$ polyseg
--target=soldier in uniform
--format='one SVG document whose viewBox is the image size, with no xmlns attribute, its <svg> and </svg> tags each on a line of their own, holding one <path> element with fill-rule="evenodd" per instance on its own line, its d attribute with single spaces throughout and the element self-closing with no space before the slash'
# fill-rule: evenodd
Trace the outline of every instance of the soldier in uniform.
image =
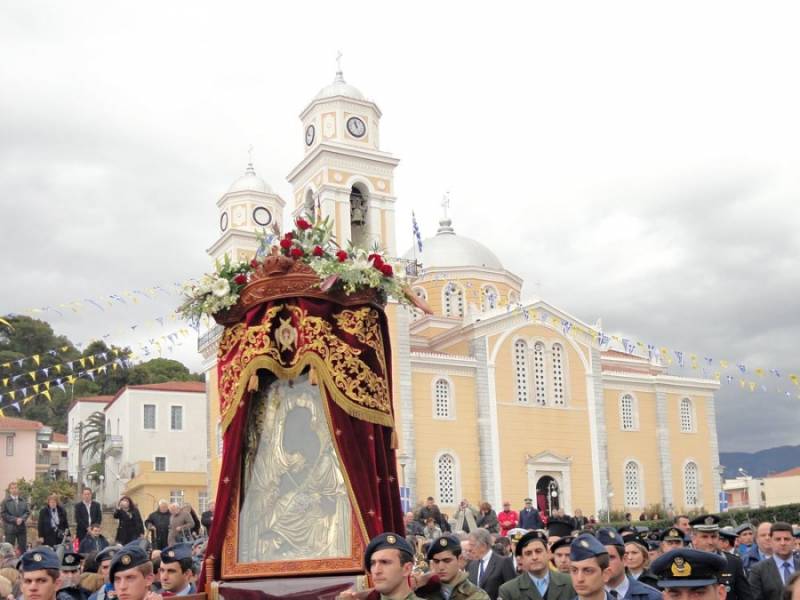
<svg viewBox="0 0 800 600">
<path fill-rule="evenodd" d="M 451 534 L 446 534 L 431 542 L 426 556 L 433 578 L 425 585 L 414 591 L 418 597 L 428 600 L 489 600 L 486 592 L 470 582 L 464 569 L 466 562 L 462 552 L 461 544 L 458 538 Z"/>
<path fill-rule="evenodd" d="M 61 561 L 61 587 L 57 595 L 57 600 L 87 600 L 89 594 L 84 589 L 80 587 L 81 565 L 82 555 L 72 552 L 65 552 Z"/>
<path fill-rule="evenodd" d="M 161 553 L 160 558 L 159 577 L 163 597 L 182 596 L 196 593 L 194 585 L 191 581 L 193 574 L 192 566 L 193 561 L 192 554 L 192 545 L 188 543 L 181 543 L 165 548 Z"/>
<path fill-rule="evenodd" d="M 726 564 L 720 576 L 720 582 L 726 589 L 728 600 L 754 600 L 749 583 L 745 576 L 742 561 L 739 557 L 727 552 L 723 552 L 718 549 L 719 531 L 719 517 L 715 515 L 701 515 L 690 522 L 693 529 L 692 543 L 695 549 L 707 552 L 712 552 L 725 559 Z"/>
<path fill-rule="evenodd" d="M 369 573 L 374 584 L 374 590 L 367 595 L 351 590 L 343 592 L 338 595 L 338 600 L 359 600 L 363 598 L 386 600 L 419 600 L 410 587 L 410 583 L 414 562 L 414 549 L 403 536 L 396 533 L 388 532 L 377 536 L 370 541 L 365 551 L 365 568 Z"/>
<path fill-rule="evenodd" d="M 570 571 L 570 546 L 574 538 L 570 536 L 561 538 L 550 545 L 550 549 L 551 555 L 551 559 L 554 569 L 559 572 L 569 575 Z"/>
<path fill-rule="evenodd" d="M 675 549 L 681 548 L 685 546 L 687 541 L 684 532 L 680 529 L 676 527 L 671 527 L 664 530 L 660 535 L 661 545 L 661 552 L 665 553 Z"/>
<path fill-rule="evenodd" d="M 573 587 L 576 592 L 575 600 L 613 600 L 606 590 L 604 585 L 609 575 L 609 558 L 607 549 L 596 537 L 587 532 L 576 537 L 570 547 L 570 574 Z"/>
<path fill-rule="evenodd" d="M 21 579 L 21 588 L 24 600 L 55 600 L 60 583 L 60 562 L 55 552 L 50 547 L 38 547 L 27 552 L 20 557 L 19 568 Z"/>
<path fill-rule="evenodd" d="M 113 582 L 111 582 L 109 577 L 111 561 L 115 555 L 122 547 L 117 545 L 107 547 L 95 556 L 95 562 L 98 567 L 98 573 L 104 577 L 104 585 L 90 596 L 89 600 L 105 600 L 108 593 L 113 591 Z"/>
<path fill-rule="evenodd" d="M 531 531 L 524 535 L 516 546 L 516 557 L 522 572 L 519 576 L 505 583 L 500 587 L 498 597 L 502 600 L 571 600 L 575 593 L 569 576 L 550 569 L 550 554 L 548 549 L 547 538 L 543 532 L 537 531 Z"/>
<path fill-rule="evenodd" d="M 658 558 L 652 565 L 653 572 L 659 579 L 659 586 L 664 590 L 664 598 L 671 600 L 725 600 L 726 594 L 725 587 L 721 585 L 719 580 L 726 565 L 725 559 L 717 554 L 686 548 L 680 548 L 669 552 Z"/>
<path fill-rule="evenodd" d="M 625 550 L 623 538 L 614 528 L 603 528 L 597 531 L 597 540 L 604 545 L 609 555 L 608 579 L 605 588 L 615 600 L 661 600 L 661 593 L 647 585 L 627 575 L 623 561 Z"/>
<path fill-rule="evenodd" d="M 734 529 L 738 537 L 738 546 L 736 547 L 737 553 L 740 557 L 744 557 L 746 555 L 753 549 L 754 542 L 755 531 L 751 523 L 745 523 Z"/>
<path fill-rule="evenodd" d="M 736 554 L 735 549 L 736 541 L 738 537 L 733 527 L 727 526 L 729 527 L 724 527 L 719 530 L 719 548 L 723 551 Z"/>
<path fill-rule="evenodd" d="M 153 565 L 138 539 L 134 540 L 116 553 L 111 561 L 109 572 L 109 576 L 115 594 L 118 600 L 145 600 L 147 596 L 160 598 L 149 590 L 154 580 Z"/>
</svg>

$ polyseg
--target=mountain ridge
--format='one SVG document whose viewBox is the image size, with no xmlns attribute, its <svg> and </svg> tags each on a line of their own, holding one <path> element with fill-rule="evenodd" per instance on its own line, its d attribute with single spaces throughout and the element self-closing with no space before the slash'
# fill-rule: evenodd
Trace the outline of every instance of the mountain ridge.
<svg viewBox="0 0 800 600">
<path fill-rule="evenodd" d="M 800 445 L 785 445 L 753 452 L 719 452 L 720 464 L 725 467 L 723 476 L 728 479 L 740 476 L 739 468 L 743 469 L 747 475 L 754 477 L 764 477 L 800 466 Z"/>
</svg>

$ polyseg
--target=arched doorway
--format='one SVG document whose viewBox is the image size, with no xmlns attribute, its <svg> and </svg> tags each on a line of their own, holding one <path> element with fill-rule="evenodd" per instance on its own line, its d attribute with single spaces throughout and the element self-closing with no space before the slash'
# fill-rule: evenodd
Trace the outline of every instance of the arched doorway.
<svg viewBox="0 0 800 600">
<path fill-rule="evenodd" d="M 558 483 L 553 477 L 546 475 L 538 479 L 536 486 L 536 493 L 537 507 L 541 513 L 550 516 L 552 512 L 560 508 L 560 491 Z"/>
</svg>

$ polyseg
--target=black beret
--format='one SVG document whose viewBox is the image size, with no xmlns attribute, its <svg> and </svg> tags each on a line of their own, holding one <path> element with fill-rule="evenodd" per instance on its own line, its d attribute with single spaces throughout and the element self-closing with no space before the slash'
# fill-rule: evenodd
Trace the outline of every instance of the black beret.
<svg viewBox="0 0 800 600">
<path fill-rule="evenodd" d="M 122 548 L 120 545 L 116 545 L 112 546 L 109 546 L 104 549 L 96 554 L 94 559 L 97 565 L 100 565 L 104 561 L 113 559 L 114 555 Z"/>
<path fill-rule="evenodd" d="M 551 544 L 550 549 L 551 552 L 555 552 L 558 549 L 565 546 L 570 546 L 574 539 L 572 536 L 568 536 L 559 539 Z"/>
<path fill-rule="evenodd" d="M 73 552 L 66 552 L 63 557 L 61 563 L 61 570 L 68 571 L 77 570 L 80 568 L 81 560 L 84 558 L 81 554 Z"/>
<path fill-rule="evenodd" d="M 429 562 L 436 554 L 446 551 L 450 551 L 454 553 L 460 553 L 461 547 L 460 540 L 455 536 L 451 534 L 444 534 L 431 542 L 427 551 L 426 557 Z"/>
<path fill-rule="evenodd" d="M 573 525 L 571 522 L 559 519 L 551 519 L 548 523 L 547 530 L 549 536 L 555 536 L 562 537 L 569 536 L 573 530 Z"/>
<path fill-rule="evenodd" d="M 523 549 L 529 544 L 534 541 L 540 541 L 546 549 L 548 546 L 547 538 L 543 532 L 534 530 L 535 531 L 530 531 L 521 537 L 515 548 L 515 555 L 519 557 L 522 553 Z"/>
<path fill-rule="evenodd" d="M 414 551 L 412 547 L 404 537 L 396 533 L 391 532 L 387 532 L 377 536 L 370 541 L 366 548 L 364 557 L 366 570 L 370 571 L 371 557 L 375 551 L 385 549 L 395 549 L 406 554 L 413 559 Z"/>
<path fill-rule="evenodd" d="M 150 560 L 148 554 L 143 548 L 138 539 L 125 546 L 115 554 L 111 562 L 109 572 L 109 581 L 113 583 L 116 572 L 126 571 L 146 563 Z"/>
<path fill-rule="evenodd" d="M 714 553 L 685 548 L 680 548 L 671 551 L 657 558 L 651 565 L 651 570 L 659 579 L 658 584 L 660 588 L 682 587 L 687 588 L 702 587 L 718 583 L 718 579 L 722 571 L 727 565 L 726 559 Z"/>
<path fill-rule="evenodd" d="M 689 523 L 692 528 L 698 531 L 705 532 L 715 532 L 719 530 L 720 517 L 713 515 L 701 515 L 693 519 Z"/>
<path fill-rule="evenodd" d="M 60 570 L 60 562 L 57 555 L 54 550 L 49 547 L 43 546 L 34 548 L 22 555 L 20 559 L 18 569 L 24 573 L 32 571 L 49 569 Z"/>
</svg>

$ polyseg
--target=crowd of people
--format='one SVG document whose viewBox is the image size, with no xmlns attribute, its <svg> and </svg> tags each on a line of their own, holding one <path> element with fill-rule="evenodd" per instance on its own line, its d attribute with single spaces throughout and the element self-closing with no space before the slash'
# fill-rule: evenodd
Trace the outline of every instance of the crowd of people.
<svg viewBox="0 0 800 600">
<path fill-rule="evenodd" d="M 200 518 L 188 503 L 181 506 L 161 500 L 156 508 L 145 520 L 131 498 L 125 495 L 120 499 L 113 514 L 117 526 L 115 537 L 109 541 L 102 533 L 103 510 L 88 488 L 82 490 L 81 497 L 73 508 L 74 538 L 67 512 L 56 494 L 51 494 L 38 514 L 36 525 L 38 539 L 29 541 L 27 537 L 27 524 L 31 514 L 29 503 L 19 492 L 17 484 L 12 482 L 0 507 L 5 542 L 0 543 L 0 600 L 109 600 L 113 598 L 129 600 L 114 579 L 114 568 L 125 573 L 134 562 L 140 571 L 146 571 L 147 592 L 165 597 L 194 593 L 196 579 L 202 563 L 207 537 L 213 525 L 213 502 Z M 29 580 L 28 570 L 44 572 Z"/>
</svg>

